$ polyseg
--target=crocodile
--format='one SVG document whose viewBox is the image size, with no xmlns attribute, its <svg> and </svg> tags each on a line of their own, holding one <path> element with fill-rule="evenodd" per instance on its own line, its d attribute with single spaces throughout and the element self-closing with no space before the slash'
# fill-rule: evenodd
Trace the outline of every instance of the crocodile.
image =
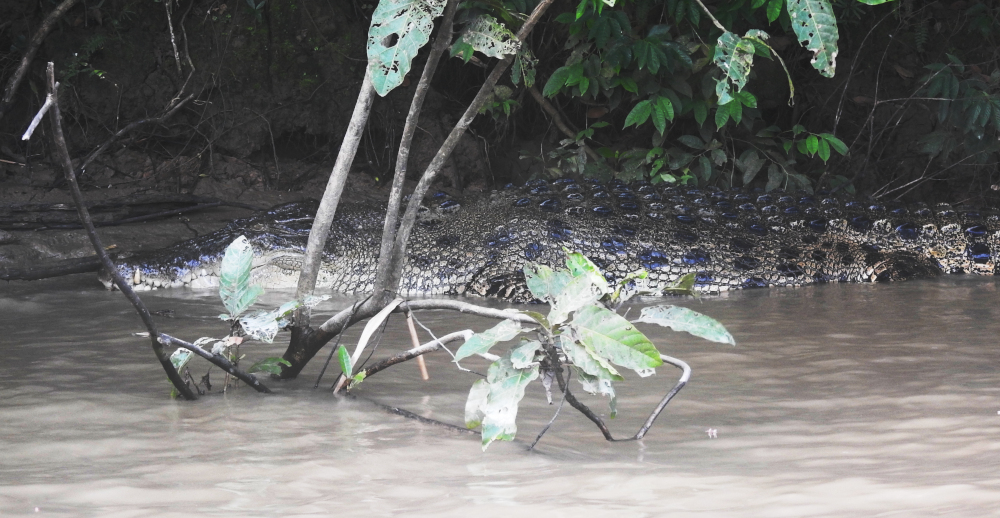
<svg viewBox="0 0 1000 518">
<path fill-rule="evenodd" d="M 529 301 L 521 268 L 528 262 L 553 266 L 564 264 L 566 249 L 586 254 L 612 281 L 640 269 L 647 271 L 649 288 L 662 289 L 688 273 L 696 273 L 695 290 L 711 293 L 740 289 L 836 282 L 879 282 L 955 273 L 992 274 L 996 273 L 1000 219 L 994 210 L 956 208 L 946 204 L 893 205 L 821 194 L 769 193 L 637 183 L 581 181 L 565 178 L 509 187 L 463 202 L 441 191 L 425 198 L 410 243 L 399 292 L 403 296 L 438 295 L 477 295 Z M 311 201 L 280 205 L 233 222 L 218 231 L 164 249 L 126 256 L 117 267 L 136 289 L 217 287 L 219 266 L 226 247 L 241 234 L 247 236 L 255 251 L 253 279 L 266 288 L 295 287 L 317 203 Z M 318 286 L 345 294 L 362 293 L 372 290 L 384 213 L 369 206 L 341 203 L 324 251 Z M 110 289 L 110 275 L 102 271 L 101 280 Z"/>
</svg>

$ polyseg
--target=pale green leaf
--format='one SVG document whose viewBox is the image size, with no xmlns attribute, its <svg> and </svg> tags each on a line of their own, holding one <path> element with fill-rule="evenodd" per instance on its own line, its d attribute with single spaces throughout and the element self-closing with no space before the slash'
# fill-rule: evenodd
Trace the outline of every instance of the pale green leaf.
<svg viewBox="0 0 1000 518">
<path fill-rule="evenodd" d="M 411 67 L 412 61 L 421 47 L 427 43 L 433 28 L 434 19 L 442 14 L 448 0 L 381 0 L 373 13 L 368 35 L 367 52 L 372 83 L 377 93 L 382 96 L 401 84 Z M 395 38 L 394 44 L 389 43 Z"/>
<path fill-rule="evenodd" d="M 526 340 L 522 339 L 522 343 L 510 351 L 510 357 L 513 367 L 519 369 L 524 369 L 529 367 L 535 360 L 535 353 L 541 348 L 542 344 L 537 340 Z"/>
<path fill-rule="evenodd" d="M 676 331 L 689 333 L 710 341 L 735 345 L 734 339 L 721 323 L 714 319 L 686 308 L 675 306 L 654 306 L 643 308 L 638 319 L 633 322 L 651 323 L 670 328 Z"/>
<path fill-rule="evenodd" d="M 833 77 L 835 73 L 839 34 L 836 19 L 829 0 L 787 0 L 787 11 L 791 19 L 793 29 L 799 40 L 813 55 L 811 62 L 814 68 L 827 77 Z"/>
<path fill-rule="evenodd" d="M 643 100 L 636 104 L 627 116 L 623 128 L 626 128 L 632 125 L 638 126 L 646 122 L 649 118 L 652 112 L 652 103 L 648 100 Z"/>
<path fill-rule="evenodd" d="M 539 368 L 537 364 L 528 369 L 517 369 L 512 365 L 509 353 L 490 366 L 486 382 L 489 386 L 489 394 L 483 410 L 482 431 L 482 443 L 484 451 L 495 440 L 513 440 L 516 434 L 516 418 L 519 402 L 523 398 L 525 389 L 528 383 L 539 376 Z"/>
<path fill-rule="evenodd" d="M 511 320 L 504 320 L 495 326 L 481 333 L 477 333 L 471 336 L 456 352 L 455 357 L 455 361 L 459 361 L 465 358 L 478 354 L 487 352 L 492 346 L 499 342 L 510 340 L 522 332 L 522 328 L 518 322 Z"/>
<path fill-rule="evenodd" d="M 713 60 L 723 73 L 723 78 L 717 82 L 716 91 L 719 105 L 728 104 L 732 99 L 731 86 L 735 88 L 736 92 L 742 91 L 748 80 L 754 53 L 753 44 L 743 40 L 737 35 L 727 31 L 718 38 Z"/>
<path fill-rule="evenodd" d="M 548 319 L 551 324 L 557 325 L 566 321 L 569 314 L 581 308 L 595 303 L 606 293 L 594 285 L 589 276 L 583 276 L 574 277 L 552 301 Z"/>
<path fill-rule="evenodd" d="M 617 404 L 615 390 L 610 380 L 597 377 L 589 374 L 574 366 L 577 375 L 577 379 L 585 391 L 591 394 L 598 394 L 610 397 L 609 405 L 611 411 L 609 417 L 613 419 L 617 416 Z"/>
<path fill-rule="evenodd" d="M 515 34 L 491 16 L 483 14 L 472 20 L 466 28 L 462 36 L 462 40 L 470 45 L 477 51 L 491 57 L 501 59 L 506 55 L 516 53 L 520 47 L 520 43 Z"/>
<path fill-rule="evenodd" d="M 241 235 L 231 244 L 227 248 L 220 269 L 220 296 L 231 317 L 236 318 L 252 305 L 263 292 L 262 288 L 250 285 L 254 252 L 247 238 Z"/>
<path fill-rule="evenodd" d="M 560 347 L 569 360 L 577 367 L 588 374 L 601 379 L 613 380 L 620 381 L 624 379 L 614 367 L 610 364 L 608 360 L 597 354 L 593 349 L 578 343 L 565 334 L 560 334 L 557 338 Z"/>
<path fill-rule="evenodd" d="M 482 424 L 484 412 L 490 390 L 490 386 L 485 379 L 480 379 L 473 383 L 468 396 L 465 408 L 465 424 L 470 430 Z"/>
<path fill-rule="evenodd" d="M 551 302 L 557 294 L 559 294 L 572 279 L 572 275 L 565 271 L 555 271 L 547 266 L 531 263 L 527 263 L 523 268 L 527 286 L 534 297 L 540 300 Z"/>
</svg>

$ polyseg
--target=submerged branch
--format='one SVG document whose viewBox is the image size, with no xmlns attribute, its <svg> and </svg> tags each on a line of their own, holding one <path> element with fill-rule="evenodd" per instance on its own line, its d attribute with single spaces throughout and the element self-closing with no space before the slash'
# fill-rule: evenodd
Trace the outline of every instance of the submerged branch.
<svg viewBox="0 0 1000 518">
<path fill-rule="evenodd" d="M 166 345 L 172 345 L 184 348 L 191 351 L 201 357 L 228 373 L 236 377 L 251 387 L 259 392 L 266 393 L 272 392 L 254 376 L 240 369 L 227 358 L 220 354 L 210 352 L 198 346 L 172 336 L 160 333 L 157 339 L 159 343 Z"/>
<path fill-rule="evenodd" d="M 582 413 L 596 425 L 608 441 L 616 442 L 638 440 L 642 439 L 673 397 L 686 385 L 690 378 L 691 370 L 689 366 L 681 360 L 660 354 L 662 360 L 682 370 L 682 374 L 677 382 L 654 409 L 639 430 L 631 437 L 620 439 L 614 438 L 604 421 L 586 405 L 578 400 L 569 389 L 562 375 L 561 369 L 555 369 L 555 373 L 560 389 L 564 390 L 566 400 L 572 406 Z"/>
</svg>

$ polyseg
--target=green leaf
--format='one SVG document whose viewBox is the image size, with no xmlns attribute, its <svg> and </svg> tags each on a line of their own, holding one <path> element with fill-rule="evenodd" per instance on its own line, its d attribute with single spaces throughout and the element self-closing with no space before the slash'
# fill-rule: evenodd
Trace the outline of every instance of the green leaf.
<svg viewBox="0 0 1000 518">
<path fill-rule="evenodd" d="M 619 83 L 622 87 L 622 88 L 631 93 L 638 93 L 638 85 L 633 79 L 626 77 L 619 78 Z"/>
<path fill-rule="evenodd" d="M 703 126 L 705 121 L 707 118 L 707 107 L 704 101 L 697 101 L 693 106 L 693 110 L 695 119 L 699 126 Z"/>
<path fill-rule="evenodd" d="M 543 89 L 543 95 L 546 97 L 551 97 L 557 94 L 566 83 L 570 73 L 570 68 L 565 66 L 557 69 L 553 72 Z"/>
<path fill-rule="evenodd" d="M 730 117 L 729 108 L 725 105 L 718 105 L 715 116 L 715 121 L 717 129 L 721 129 L 729 121 Z"/>
<path fill-rule="evenodd" d="M 830 144 L 829 145 L 834 149 L 833 150 L 842 155 L 846 155 L 848 153 L 848 149 L 844 142 L 835 136 L 828 133 L 824 133 L 819 136 Z"/>
<path fill-rule="evenodd" d="M 339 345 L 337 351 L 338 360 L 341 370 L 345 377 L 351 377 L 353 371 L 353 367 L 351 357 L 346 347 Z"/>
<path fill-rule="evenodd" d="M 462 346 L 456 351 L 454 360 L 459 361 L 465 358 L 478 354 L 487 352 L 490 348 L 498 342 L 508 341 L 520 334 L 523 330 L 518 322 L 511 320 L 504 320 L 495 326 L 481 333 L 476 333 L 464 342 Z"/>
<path fill-rule="evenodd" d="M 818 154 L 825 164 L 830 157 L 830 147 L 828 143 L 825 139 L 820 139 L 818 143 L 819 145 Z"/>
<path fill-rule="evenodd" d="M 677 141 L 685 145 L 694 149 L 701 150 L 705 148 L 704 142 L 698 137 L 693 135 L 683 135 L 677 137 Z"/>
<path fill-rule="evenodd" d="M 579 337 L 580 344 L 591 348 L 599 355 L 620 366 L 636 370 L 640 375 L 647 374 L 647 370 L 662 365 L 662 359 L 653 344 L 626 319 L 605 308 L 597 306 L 588 306 L 577 311 L 572 322 L 573 329 Z"/>
<path fill-rule="evenodd" d="M 513 367 L 519 369 L 524 369 L 529 368 L 534 361 L 535 354 L 542 346 L 541 342 L 537 340 L 522 340 L 521 344 L 510 350 L 510 357 Z"/>
<path fill-rule="evenodd" d="M 743 185 L 749 185 L 753 180 L 757 174 L 762 168 L 766 161 L 758 155 L 756 151 L 752 150 L 747 150 L 741 157 L 741 162 L 745 166 L 741 169 L 743 173 Z"/>
<path fill-rule="evenodd" d="M 482 431 L 482 443 L 484 451 L 494 440 L 514 440 L 517 430 L 515 421 L 520 400 L 524 397 L 525 386 L 539 376 L 539 368 L 537 364 L 528 369 L 518 369 L 513 366 L 508 353 L 492 364 L 489 369 L 486 381 L 489 386 L 489 392 L 486 403 L 483 408 Z"/>
<path fill-rule="evenodd" d="M 572 280 L 573 276 L 568 272 L 560 270 L 556 272 L 547 266 L 531 263 L 527 263 L 523 268 L 527 286 L 534 297 L 540 300 L 550 302 L 554 301 L 555 296 L 562 292 L 566 285 Z"/>
<path fill-rule="evenodd" d="M 785 175 L 780 170 L 776 164 L 772 163 L 768 169 L 768 181 L 765 187 L 765 191 L 769 192 L 773 191 L 781 186 L 785 179 Z"/>
<path fill-rule="evenodd" d="M 602 295 L 610 292 L 607 281 L 599 267 L 595 264 L 587 257 L 580 253 L 566 251 L 567 255 L 566 264 L 570 274 L 576 277 L 584 276 L 599 290 Z"/>
<path fill-rule="evenodd" d="M 465 407 L 465 424 L 469 430 L 481 425 L 484 415 L 484 411 L 489 393 L 490 387 L 485 379 L 480 379 L 473 383 Z"/>
<path fill-rule="evenodd" d="M 518 311 L 532 318 L 546 329 L 551 329 L 552 327 L 548 320 L 545 316 L 540 313 L 532 311 L 524 310 Z"/>
<path fill-rule="evenodd" d="M 784 6 L 785 0 L 769 0 L 766 10 L 766 14 L 768 23 L 773 23 L 779 17 L 781 12 L 781 8 Z"/>
<path fill-rule="evenodd" d="M 576 311 L 585 306 L 593 304 L 599 300 L 607 290 L 602 290 L 596 287 L 589 276 L 578 276 L 573 278 L 555 298 L 551 304 L 548 320 L 555 326 L 566 321 L 570 313 Z"/>
<path fill-rule="evenodd" d="M 728 161 L 728 157 L 722 149 L 717 148 L 712 150 L 711 151 L 711 156 L 714 163 L 718 166 L 722 166 Z"/>
<path fill-rule="evenodd" d="M 643 100 L 636 104 L 636 105 L 627 116 L 625 122 L 623 129 L 633 125 L 639 126 L 648 120 L 652 111 L 652 103 L 648 100 Z"/>
<path fill-rule="evenodd" d="M 252 305 L 264 291 L 258 286 L 250 286 L 252 264 L 254 252 L 247 238 L 241 235 L 227 248 L 220 269 L 220 296 L 231 317 L 236 318 Z"/>
<path fill-rule="evenodd" d="M 247 372 L 251 373 L 260 372 L 275 375 L 280 375 L 281 373 L 282 366 L 291 366 L 290 362 L 280 357 L 270 357 L 261 360 L 253 364 Z"/>
<path fill-rule="evenodd" d="M 590 375 L 600 379 L 619 381 L 625 380 L 612 365 L 608 360 L 600 356 L 590 347 L 578 343 L 565 334 L 557 336 L 558 343 L 560 348 L 571 362 L 580 369 Z"/>
<path fill-rule="evenodd" d="M 826 77 L 833 77 L 835 72 L 839 36 L 836 19 L 831 6 L 829 0 L 787 0 L 787 10 L 792 22 L 792 27 L 799 40 L 814 56 L 811 62 L 814 68 Z"/>
<path fill-rule="evenodd" d="M 372 21 L 368 32 L 367 53 L 372 83 L 377 93 L 382 96 L 401 84 L 411 67 L 412 61 L 421 47 L 427 43 L 433 28 L 433 20 L 441 15 L 447 0 L 381 0 L 372 15 Z M 388 44 L 395 37 L 395 44 Z"/>
<path fill-rule="evenodd" d="M 817 136 L 812 134 L 807 137 L 805 141 L 807 150 L 809 155 L 811 156 L 815 155 L 819 148 L 819 140 Z"/>
<path fill-rule="evenodd" d="M 675 331 L 686 332 L 710 341 L 735 345 L 734 339 L 721 323 L 712 318 L 683 307 L 669 305 L 667 306 L 655 306 L 643 308 L 639 318 L 633 321 L 639 323 L 649 323 L 671 328 Z"/>
</svg>

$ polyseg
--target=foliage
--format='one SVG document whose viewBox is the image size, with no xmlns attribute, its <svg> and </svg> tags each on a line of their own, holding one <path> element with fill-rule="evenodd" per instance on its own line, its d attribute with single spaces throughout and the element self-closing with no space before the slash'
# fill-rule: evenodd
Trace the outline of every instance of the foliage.
<svg viewBox="0 0 1000 518">
<path fill-rule="evenodd" d="M 237 366 L 243 357 L 239 353 L 239 346 L 249 338 L 271 343 L 279 330 L 289 327 L 292 323 L 292 315 L 298 308 L 310 308 L 329 298 L 329 296 L 314 297 L 286 302 L 274 310 L 260 310 L 244 315 L 263 293 L 263 288 L 252 283 L 253 249 L 246 237 L 241 235 L 228 246 L 220 267 L 220 298 L 229 313 L 219 315 L 220 319 L 228 321 L 231 329 L 230 334 L 224 338 L 202 337 L 193 343 L 200 347 L 209 347 L 212 354 L 222 354 Z M 268 357 L 255 362 L 247 372 L 260 372 L 271 374 L 280 374 L 282 365 L 289 366 L 289 362 L 279 357 Z M 194 356 L 192 352 L 180 347 L 172 353 L 170 360 L 179 373 Z"/>
<path fill-rule="evenodd" d="M 937 128 L 921 138 L 918 144 L 921 152 L 932 157 L 948 158 L 956 154 L 970 155 L 975 163 L 987 164 L 997 160 L 1000 147 L 997 142 L 1000 131 L 1000 68 L 987 75 L 972 67 L 968 67 L 956 56 L 947 53 L 948 63 L 934 63 L 924 66 L 930 72 L 922 78 L 923 90 L 927 97 L 937 99 L 935 114 L 940 124 Z"/>
<path fill-rule="evenodd" d="M 542 376 L 551 380 L 554 371 L 568 364 L 586 392 L 609 396 L 612 418 L 616 413 L 616 396 L 612 382 L 623 380 L 618 368 L 633 370 L 642 377 L 651 375 L 663 362 L 657 349 L 647 337 L 615 310 L 636 294 L 652 293 L 645 285 L 646 272 L 635 272 L 611 286 L 596 265 L 580 253 L 567 253 L 566 269 L 554 270 L 545 265 L 529 264 L 524 269 L 527 286 L 536 298 L 551 305 L 547 316 L 533 311 L 522 311 L 539 325 L 527 328 L 512 320 L 504 320 L 492 328 L 469 337 L 455 354 L 456 362 L 474 355 L 486 355 L 493 346 L 525 334 L 537 339 L 525 338 L 493 362 L 486 378 L 473 384 L 466 403 L 466 424 L 470 429 L 481 425 L 483 450 L 496 440 L 512 440 L 516 434 L 516 416 L 526 385 Z M 715 320 L 685 308 L 670 306 L 655 306 L 644 309 L 637 322 L 652 323 L 690 333 L 708 340 L 735 345 L 732 336 Z M 690 293 L 694 274 L 682 278 L 672 292 Z"/>
<path fill-rule="evenodd" d="M 428 41 L 433 28 L 433 20 L 442 14 L 447 0 L 381 0 L 373 15 L 368 37 L 367 50 L 372 83 L 377 93 L 382 96 L 401 84 L 411 67 L 412 61 L 421 47 Z"/>
</svg>

